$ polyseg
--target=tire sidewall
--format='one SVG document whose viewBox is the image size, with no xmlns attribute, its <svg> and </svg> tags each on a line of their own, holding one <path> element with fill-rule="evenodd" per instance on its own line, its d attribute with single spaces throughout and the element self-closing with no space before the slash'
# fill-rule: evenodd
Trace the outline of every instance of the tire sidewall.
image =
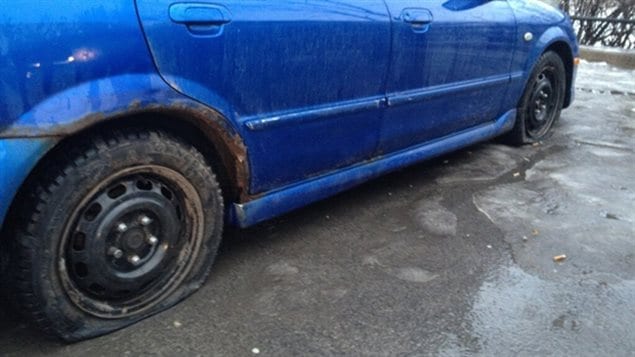
<svg viewBox="0 0 635 357">
<path fill-rule="evenodd" d="M 145 140 L 135 140 L 112 146 L 102 143 L 97 150 L 92 150 L 76 165 L 67 166 L 62 175 L 56 179 L 47 201 L 39 206 L 39 220 L 32 235 L 33 240 L 31 277 L 32 291 L 37 295 L 37 300 L 45 302 L 45 306 L 41 307 L 47 319 L 55 321 L 54 332 L 66 340 L 75 340 L 98 335 L 124 327 L 167 308 L 175 304 L 196 290 L 204 281 L 214 260 L 220 241 L 223 221 L 222 202 L 213 173 L 200 154 L 175 140 L 162 138 L 152 134 Z M 67 225 L 70 214 L 90 191 L 113 173 L 128 167 L 148 164 L 167 167 L 183 175 L 191 183 L 198 193 L 203 209 L 203 240 L 197 257 L 195 257 L 190 271 L 178 287 L 161 301 L 142 313 L 119 319 L 109 319 L 99 318 L 85 312 L 76 306 L 68 296 L 61 283 L 59 272 L 60 266 L 65 264 L 61 258 L 64 254 L 61 244 L 64 229 Z"/>
<path fill-rule="evenodd" d="M 531 75 L 524 91 L 518 111 L 517 128 L 514 129 L 520 136 L 523 143 L 529 144 L 541 141 L 550 137 L 553 133 L 552 128 L 559 118 L 563 107 L 566 88 L 566 77 L 564 64 L 559 55 L 554 52 L 550 51 L 542 55 L 532 71 Z M 539 137 L 533 137 L 529 135 L 526 125 L 528 120 L 527 115 L 527 111 L 532 95 L 532 89 L 536 82 L 538 75 L 549 65 L 556 67 L 557 83 L 557 95 L 559 96 L 554 117 L 545 133 Z"/>
</svg>

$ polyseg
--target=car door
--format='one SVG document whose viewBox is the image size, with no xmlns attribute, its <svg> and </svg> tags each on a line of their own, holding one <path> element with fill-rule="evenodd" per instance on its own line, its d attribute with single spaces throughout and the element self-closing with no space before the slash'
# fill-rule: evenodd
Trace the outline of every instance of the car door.
<svg viewBox="0 0 635 357">
<path fill-rule="evenodd" d="M 506 0 L 386 0 L 393 24 L 392 64 L 388 75 L 387 90 L 388 104 L 381 135 L 380 152 L 390 152 L 435 139 L 490 121 L 501 115 L 501 104 L 509 85 L 511 61 L 513 53 L 516 33 L 516 23 L 511 9 Z"/>
<path fill-rule="evenodd" d="M 251 193 L 263 192 L 333 170 L 371 157 L 377 147 L 381 120 L 381 108 L 385 100 L 385 78 L 388 70 L 390 46 L 390 19 L 383 0 L 305 0 L 216 0 L 210 1 L 136 0 L 138 11 L 147 40 L 158 69 L 164 79 L 176 89 L 218 110 L 234 124 L 246 143 L 251 167 Z"/>
</svg>

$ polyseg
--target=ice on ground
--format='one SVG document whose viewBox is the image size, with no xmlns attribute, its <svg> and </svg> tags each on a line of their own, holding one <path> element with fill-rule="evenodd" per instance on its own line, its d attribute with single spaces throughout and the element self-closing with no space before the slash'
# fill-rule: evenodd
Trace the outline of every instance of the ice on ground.
<svg viewBox="0 0 635 357">
<path fill-rule="evenodd" d="M 576 87 L 587 90 L 593 90 L 609 92 L 618 92 L 635 94 L 635 70 L 630 70 L 622 69 L 608 65 L 606 62 L 590 62 L 583 60 L 579 66 L 576 82 Z"/>
</svg>

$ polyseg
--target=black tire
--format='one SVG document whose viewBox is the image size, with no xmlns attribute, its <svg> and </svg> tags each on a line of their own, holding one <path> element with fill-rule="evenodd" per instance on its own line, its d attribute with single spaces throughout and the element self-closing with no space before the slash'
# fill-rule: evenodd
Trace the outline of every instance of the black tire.
<svg viewBox="0 0 635 357">
<path fill-rule="evenodd" d="M 561 58 L 557 53 L 550 51 L 542 55 L 535 66 L 519 104 L 516 123 L 511 131 L 502 137 L 504 142 L 513 145 L 519 145 L 535 143 L 550 137 L 553 125 L 559 118 L 564 104 L 566 87 L 566 78 L 565 67 Z"/>
<path fill-rule="evenodd" d="M 191 146 L 164 132 L 130 128 L 124 132 L 111 132 L 93 136 L 82 142 L 68 145 L 53 158 L 53 163 L 36 177 L 23 197 L 24 204 L 13 217 L 17 217 L 12 256 L 16 281 L 15 296 L 22 307 L 44 331 L 68 341 L 75 341 L 104 334 L 124 327 L 171 307 L 198 289 L 204 282 L 213 263 L 221 239 L 223 220 L 223 203 L 218 183 L 212 170 L 201 153 Z"/>
</svg>

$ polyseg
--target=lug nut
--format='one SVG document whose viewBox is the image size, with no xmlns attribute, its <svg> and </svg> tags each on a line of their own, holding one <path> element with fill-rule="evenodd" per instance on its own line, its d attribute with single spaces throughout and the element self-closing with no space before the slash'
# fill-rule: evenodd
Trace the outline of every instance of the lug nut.
<svg viewBox="0 0 635 357">
<path fill-rule="evenodd" d="M 120 223 L 119 225 L 118 223 L 117 229 L 118 231 L 123 233 L 123 232 L 127 231 L 128 227 L 125 223 Z"/>
<path fill-rule="evenodd" d="M 130 263 L 134 265 L 137 265 L 140 261 L 140 257 L 136 255 L 132 255 L 128 257 L 129 264 Z"/>
<path fill-rule="evenodd" d="M 114 258 L 119 259 L 123 256 L 123 251 L 115 247 L 111 247 L 109 250 L 108 254 L 114 257 Z"/>
<path fill-rule="evenodd" d="M 153 220 L 149 217 L 144 215 L 145 216 L 142 216 L 140 220 L 141 224 L 145 226 L 149 225 L 152 221 Z"/>
<path fill-rule="evenodd" d="M 149 236 L 147 240 L 148 243 L 152 245 L 156 245 L 158 242 L 159 241 L 157 237 L 155 236 Z"/>
</svg>

